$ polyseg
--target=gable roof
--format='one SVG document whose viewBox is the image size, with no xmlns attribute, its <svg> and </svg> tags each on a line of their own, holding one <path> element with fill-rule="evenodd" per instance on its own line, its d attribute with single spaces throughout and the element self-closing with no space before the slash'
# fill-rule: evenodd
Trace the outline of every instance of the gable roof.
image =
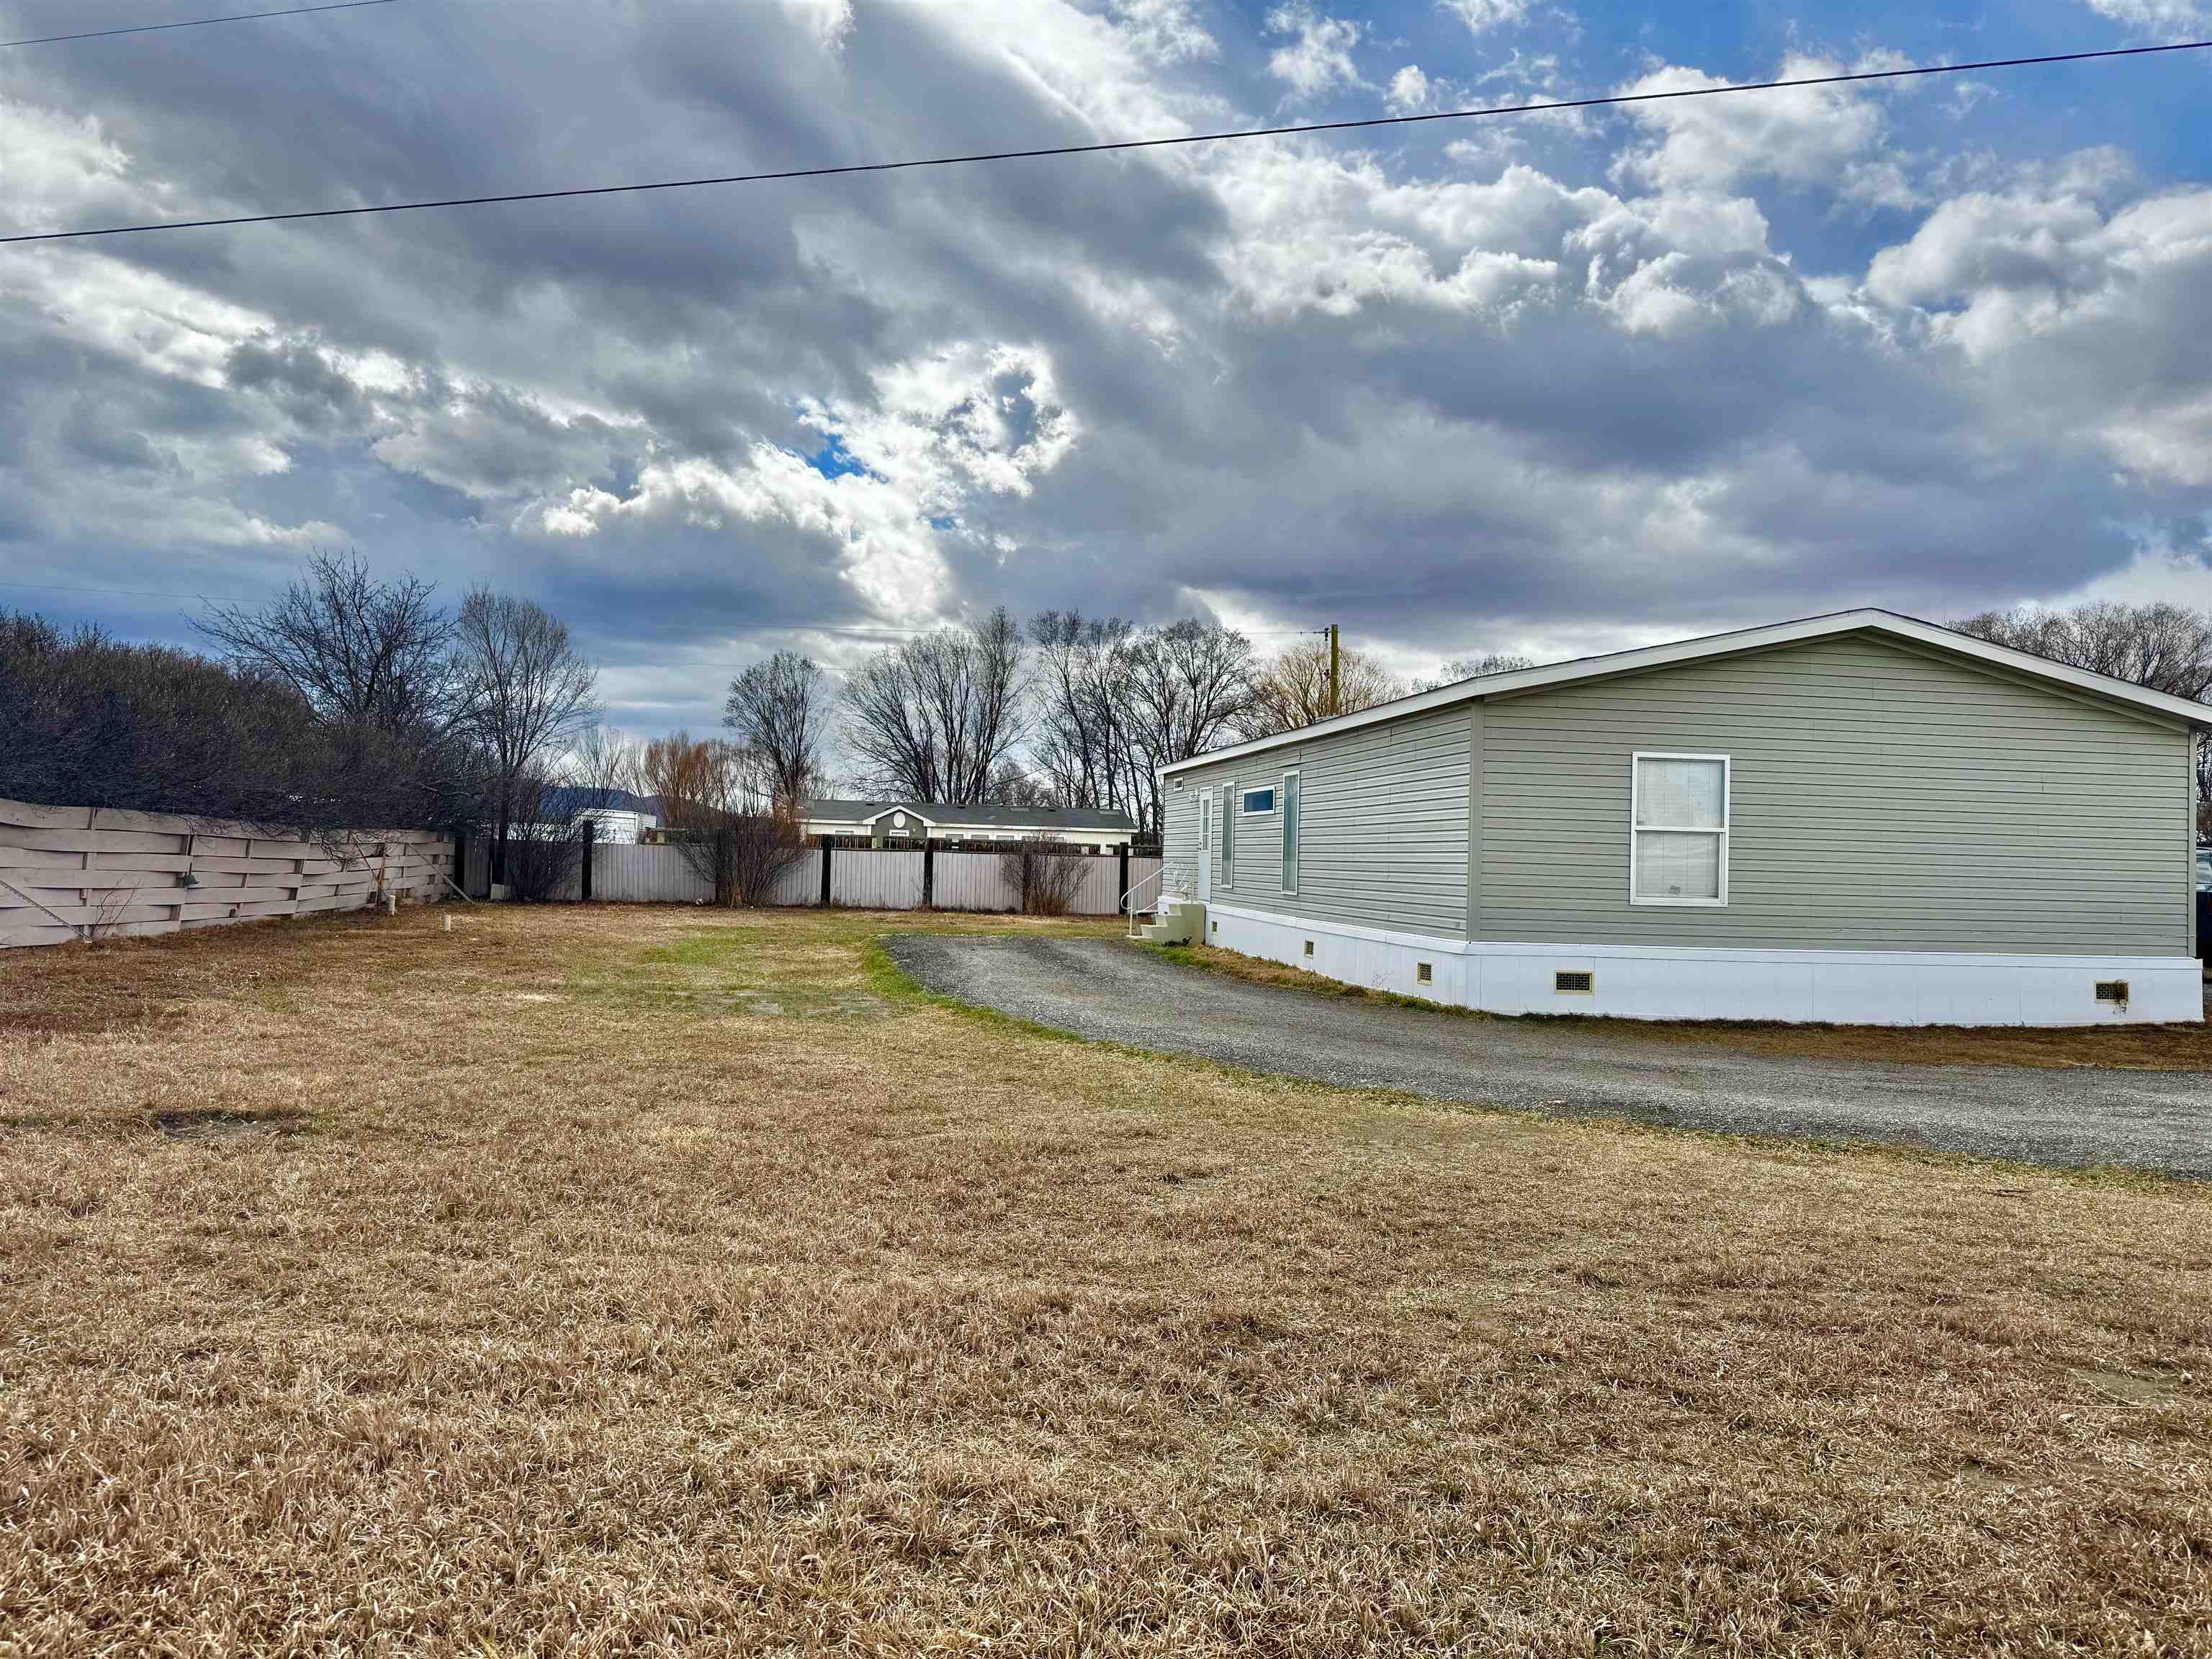
<svg viewBox="0 0 2212 1659">
<path fill-rule="evenodd" d="M 933 828 L 949 825 L 1007 829 L 1048 829 L 1133 831 L 1138 826 L 1127 813 L 1095 809 L 1036 809 L 986 805 L 961 805 L 929 801 L 866 800 L 813 798 L 805 802 L 805 819 L 866 823 L 898 810 L 906 811 Z"/>
<path fill-rule="evenodd" d="M 2197 729 L 2212 730 L 2212 706 L 2144 688 L 2118 678 L 2076 668 L 1895 612 L 1865 608 L 1589 657 L 1462 681 L 1266 738 L 1211 751 L 1159 768 L 1162 776 L 1457 704 L 1865 630 L 1966 658 L 2154 714 L 2185 721 Z"/>
</svg>

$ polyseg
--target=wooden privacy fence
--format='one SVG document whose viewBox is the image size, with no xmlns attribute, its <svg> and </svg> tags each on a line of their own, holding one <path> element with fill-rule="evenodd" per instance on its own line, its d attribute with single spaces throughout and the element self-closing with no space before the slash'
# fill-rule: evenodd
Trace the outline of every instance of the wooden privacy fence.
<svg viewBox="0 0 2212 1659">
<path fill-rule="evenodd" d="M 699 875 L 680 848 L 668 844 L 605 844 L 592 848 L 588 897 L 596 902 L 709 903 L 714 899 L 712 883 Z M 829 902 L 854 908 L 914 909 L 924 907 L 925 854 L 917 849 L 836 849 L 830 854 Z M 1018 884 L 1006 879 L 1000 854 L 933 850 L 927 855 L 928 903 L 938 909 L 1017 911 L 1022 902 Z M 1094 915 L 1115 915 L 1124 887 L 1119 856 L 1087 855 L 1073 913 Z M 778 877 L 771 902 L 781 906 L 811 906 L 823 902 L 823 852 L 812 848 Z M 466 849 L 465 884 L 473 896 L 489 891 L 488 843 L 475 840 Z M 1158 872 L 1162 861 L 1156 856 L 1130 858 L 1126 884 L 1135 887 Z M 580 872 L 568 882 L 561 897 L 572 902 L 586 896 Z"/>
<path fill-rule="evenodd" d="M 0 946 L 41 945 L 88 938 L 147 935 L 264 918 L 362 908 L 384 891 L 429 901 L 450 893 L 453 843 L 425 831 L 352 832 L 324 842 L 273 834 L 249 824 L 98 808 L 52 806 L 0 800 Z"/>
</svg>

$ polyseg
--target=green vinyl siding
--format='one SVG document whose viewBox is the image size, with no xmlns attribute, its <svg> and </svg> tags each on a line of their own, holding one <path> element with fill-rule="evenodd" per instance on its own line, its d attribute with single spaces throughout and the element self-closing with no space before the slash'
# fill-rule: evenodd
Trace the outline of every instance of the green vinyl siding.
<svg viewBox="0 0 2212 1659">
<path fill-rule="evenodd" d="M 2181 873 L 2188 800 L 2186 731 L 1966 663 L 1854 635 L 1489 702 L 1486 708 L 1479 905 L 1482 937 L 1505 941 L 2014 952 L 2185 954 L 2190 903 Z M 1729 904 L 1705 910 L 1629 905 L 1631 754 L 1640 749 L 1727 754 L 1731 759 Z"/>
<path fill-rule="evenodd" d="M 1282 825 L 1267 817 L 1239 818 L 1236 883 L 1215 898 L 1245 909 L 1404 932 L 1505 942 L 2014 953 L 2186 955 L 2191 949 L 2191 736 L 2181 725 L 1946 654 L 1857 633 L 1439 708 L 1243 757 L 1169 780 L 1166 854 L 1195 891 L 1196 792 L 1273 787 L 1280 816 L 1285 769 L 1301 772 L 1297 891 L 1285 891 Z M 1729 757 L 1729 902 L 1720 908 L 1630 905 L 1632 755 L 1641 750 Z"/>
<path fill-rule="evenodd" d="M 1186 890 L 1195 891 L 1196 791 L 1235 786 L 1230 805 L 1248 789 L 1273 788 L 1277 798 L 1273 812 L 1238 817 L 1234 885 L 1215 887 L 1216 901 L 1267 914 L 1326 918 L 1362 926 L 1452 937 L 1464 937 L 1468 861 L 1468 720 L 1463 708 L 1445 708 L 1186 772 L 1169 780 L 1165 855 L 1188 874 Z M 1299 771 L 1297 891 L 1284 890 L 1284 773 Z"/>
</svg>

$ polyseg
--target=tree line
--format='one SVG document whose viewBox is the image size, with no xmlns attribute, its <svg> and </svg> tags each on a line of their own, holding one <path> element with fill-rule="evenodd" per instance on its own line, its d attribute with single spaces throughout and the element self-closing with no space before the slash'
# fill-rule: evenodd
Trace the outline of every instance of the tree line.
<svg viewBox="0 0 2212 1659">
<path fill-rule="evenodd" d="M 377 580 L 356 555 L 319 554 L 274 603 L 260 607 L 210 605 L 194 621 L 210 653 L 125 643 L 93 627 L 69 633 L 32 614 L 0 615 L 0 792 L 20 799 L 241 820 L 315 836 L 374 828 L 484 829 L 501 845 L 514 823 L 530 821 L 546 782 L 598 717 L 597 670 L 559 619 L 539 605 L 478 586 L 448 610 L 421 579 Z"/>
<path fill-rule="evenodd" d="M 1021 625 L 1002 607 L 976 623 L 939 629 L 884 649 L 860 663 L 833 696 L 823 670 L 806 657 L 786 651 L 732 682 L 725 720 L 742 744 L 761 747 L 781 777 L 822 778 L 822 750 L 834 735 L 848 757 L 844 786 L 871 798 L 1085 808 L 1125 812 L 1152 834 L 1160 829 L 1162 804 L 1157 769 L 1222 747 L 1363 709 L 1437 684 L 1528 665 L 1527 659 L 1497 656 L 1448 664 L 1443 679 L 1414 683 L 1395 677 L 1367 653 L 1342 650 L 1332 684 L 1328 648 L 1317 638 L 1262 656 L 1247 635 L 1208 618 L 1188 617 L 1155 626 L 1048 609 Z"/>
<path fill-rule="evenodd" d="M 93 628 L 68 634 L 34 615 L 0 613 L 0 795 L 256 821 L 307 834 L 376 827 L 443 828 L 490 838 L 494 878 L 528 896 L 548 896 L 572 875 L 594 816 L 625 790 L 655 796 L 670 836 L 688 847 L 719 895 L 752 898 L 794 857 L 805 798 L 841 789 L 870 798 L 1081 808 L 1124 812 L 1153 835 L 1162 823 L 1158 767 L 1462 679 L 1530 666 L 1528 659 L 1498 655 L 1452 661 L 1433 679 L 1403 679 L 1356 647 L 1337 654 L 1316 635 L 1263 655 L 1247 635 L 1203 617 L 1152 625 L 1047 609 L 1021 624 L 1005 609 L 881 649 L 836 679 L 805 654 L 780 651 L 728 683 L 720 734 L 678 732 L 633 745 L 602 725 L 597 670 L 560 620 L 541 606 L 479 586 L 448 609 L 419 577 L 380 580 L 351 553 L 316 556 L 276 600 L 264 606 L 210 605 L 194 620 L 209 653 L 124 643 Z M 2212 615 L 2170 604 L 1987 611 L 1950 624 L 1972 635 L 2197 701 L 2212 695 Z M 2212 835 L 2212 748 L 2198 747 L 2200 818 Z"/>
</svg>

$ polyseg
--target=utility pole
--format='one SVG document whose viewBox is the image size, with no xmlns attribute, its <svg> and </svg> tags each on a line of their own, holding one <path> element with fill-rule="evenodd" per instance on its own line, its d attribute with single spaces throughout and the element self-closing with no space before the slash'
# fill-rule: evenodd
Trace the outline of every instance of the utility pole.
<svg viewBox="0 0 2212 1659">
<path fill-rule="evenodd" d="M 1333 718 L 1340 712 L 1340 631 L 1338 624 L 1331 623 L 1327 628 L 1329 648 L 1328 677 L 1328 715 Z"/>
</svg>

